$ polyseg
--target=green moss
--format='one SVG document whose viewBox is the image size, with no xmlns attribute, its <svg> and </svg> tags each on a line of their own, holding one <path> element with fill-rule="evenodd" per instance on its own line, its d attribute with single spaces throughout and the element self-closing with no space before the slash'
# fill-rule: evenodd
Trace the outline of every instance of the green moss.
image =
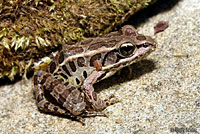
<svg viewBox="0 0 200 134">
<path fill-rule="evenodd" d="M 151 3 L 156 1 L 154 0 L 112 0 L 108 1 L 96 0 L 76 0 L 78 1 L 70 0 L 23 0 L 25 1 L 17 0 L 5 0 L 0 2 L 0 78 L 8 77 L 12 80 L 16 74 L 21 75 L 25 68 L 30 61 L 30 60 L 37 61 L 49 53 L 58 46 L 66 44 L 71 41 L 78 41 L 86 39 L 87 37 L 98 36 L 109 32 L 118 25 L 120 25 L 130 17 L 133 14 L 137 11 L 148 6 Z M 31 70 L 32 66 L 27 69 Z"/>
</svg>

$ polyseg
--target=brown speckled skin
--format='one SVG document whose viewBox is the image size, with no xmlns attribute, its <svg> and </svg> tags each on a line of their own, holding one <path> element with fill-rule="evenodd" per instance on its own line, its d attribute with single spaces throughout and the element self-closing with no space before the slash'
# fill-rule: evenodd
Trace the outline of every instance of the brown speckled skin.
<svg viewBox="0 0 200 134">
<path fill-rule="evenodd" d="M 94 38 L 74 44 L 69 46 L 65 45 L 61 51 L 59 52 L 51 63 L 46 71 L 39 71 L 35 73 L 34 78 L 35 91 L 35 95 L 39 109 L 44 111 L 51 112 L 59 114 L 69 115 L 76 118 L 76 119 L 80 120 L 82 116 L 88 116 L 105 115 L 100 112 L 109 105 L 117 102 L 108 100 L 104 101 L 99 98 L 93 88 L 93 84 L 114 74 L 114 73 L 122 68 L 140 60 L 147 55 L 153 51 L 156 47 L 156 43 L 151 37 L 138 34 L 135 28 L 129 25 L 125 25 L 120 31 L 107 34 L 101 37 Z"/>
</svg>

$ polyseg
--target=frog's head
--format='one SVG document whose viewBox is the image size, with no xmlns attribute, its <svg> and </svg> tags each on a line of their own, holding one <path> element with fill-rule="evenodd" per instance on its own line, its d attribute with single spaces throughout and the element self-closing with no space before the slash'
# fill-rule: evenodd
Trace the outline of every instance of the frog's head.
<svg viewBox="0 0 200 134">
<path fill-rule="evenodd" d="M 156 47 L 156 43 L 154 39 L 149 36 L 145 36 L 140 34 L 139 35 L 135 28 L 129 25 L 126 25 L 121 29 L 122 35 L 120 36 L 121 40 L 117 42 L 117 43 L 110 52 L 107 53 L 104 57 L 103 66 L 102 70 L 118 70 L 122 68 L 140 60 L 145 57 L 153 51 L 154 51 Z"/>
</svg>

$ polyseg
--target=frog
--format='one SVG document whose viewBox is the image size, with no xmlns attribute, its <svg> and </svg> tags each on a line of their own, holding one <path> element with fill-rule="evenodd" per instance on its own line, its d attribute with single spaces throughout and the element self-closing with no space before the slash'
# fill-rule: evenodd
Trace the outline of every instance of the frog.
<svg viewBox="0 0 200 134">
<path fill-rule="evenodd" d="M 34 74 L 34 90 L 35 96 L 37 103 L 38 108 L 42 111 L 49 112 L 62 115 L 66 115 L 76 119 L 84 124 L 83 117 L 100 116 L 108 116 L 102 112 L 105 108 L 118 102 L 114 99 L 112 94 L 109 98 L 104 100 L 100 99 L 100 98 L 95 91 L 93 85 L 104 79 L 108 78 L 113 75 L 118 71 L 125 67 L 137 62 L 144 58 L 156 49 L 156 41 L 152 37 L 143 35 L 138 33 L 134 27 L 130 25 L 125 25 L 118 31 L 112 32 L 99 37 L 92 38 L 82 41 L 71 44 L 63 45 L 62 49 L 58 52 L 49 65 L 46 70 L 37 70 Z"/>
</svg>

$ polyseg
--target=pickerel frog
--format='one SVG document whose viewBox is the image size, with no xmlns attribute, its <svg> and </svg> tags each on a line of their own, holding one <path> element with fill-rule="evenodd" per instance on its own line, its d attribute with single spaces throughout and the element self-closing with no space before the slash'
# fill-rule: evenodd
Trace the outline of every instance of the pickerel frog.
<svg viewBox="0 0 200 134">
<path fill-rule="evenodd" d="M 117 32 L 112 32 L 103 36 L 99 37 L 93 38 L 70 45 L 64 45 L 62 49 L 55 57 L 48 67 L 46 71 L 38 70 L 34 75 L 34 90 L 37 103 L 39 109 L 46 112 L 52 112 L 52 113 L 68 115 L 77 119 L 77 120 L 82 121 L 82 117 L 90 116 L 105 115 L 101 111 L 110 105 L 115 103 L 115 101 L 111 101 L 111 99 L 103 100 L 100 99 L 94 90 L 93 85 L 97 82 L 113 75 L 114 73 L 122 68 L 138 61 L 145 57 L 153 51 L 154 51 L 156 47 L 156 43 L 151 37 L 142 35 L 137 32 L 135 28 L 129 25 L 127 25 Z"/>
</svg>

